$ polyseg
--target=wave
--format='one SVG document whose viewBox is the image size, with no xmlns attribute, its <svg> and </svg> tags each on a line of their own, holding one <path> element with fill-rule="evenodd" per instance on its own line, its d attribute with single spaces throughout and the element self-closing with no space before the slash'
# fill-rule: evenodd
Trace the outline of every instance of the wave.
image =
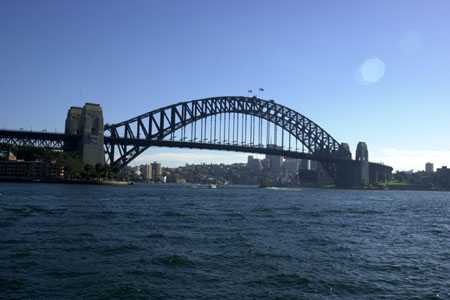
<svg viewBox="0 0 450 300">
<path fill-rule="evenodd" d="M 100 293 L 97 298 L 98 299 L 141 299 L 143 296 L 146 300 L 148 296 L 146 295 L 148 292 L 142 289 L 136 287 L 125 285 L 127 286 L 120 286 L 105 290 L 104 291 L 100 291 Z"/>
<path fill-rule="evenodd" d="M 17 250 L 12 256 L 16 258 L 21 258 L 28 257 L 32 255 L 32 251 L 28 249 L 20 249 L 22 250 Z"/>
<path fill-rule="evenodd" d="M 348 213 L 353 214 L 370 215 L 382 214 L 385 212 L 371 209 L 365 209 L 351 208 L 345 211 Z"/>
<path fill-rule="evenodd" d="M 190 259 L 185 256 L 177 255 L 171 255 L 169 256 L 164 256 L 157 258 L 153 261 L 157 263 L 157 264 L 161 264 L 173 267 L 186 267 L 193 266 L 194 264 Z"/>
<path fill-rule="evenodd" d="M 266 258 L 281 259 L 285 259 L 287 260 L 292 259 L 292 256 L 288 255 L 279 254 L 272 252 L 263 252 L 259 250 L 255 250 L 257 251 L 254 251 L 254 256 L 259 257 Z"/>
<path fill-rule="evenodd" d="M 164 234 L 157 232 L 153 233 L 151 233 L 147 235 L 147 238 L 154 239 L 161 239 L 167 237 Z"/>
<path fill-rule="evenodd" d="M 273 209 L 266 207 L 255 207 L 257 208 L 253 209 L 254 212 L 261 213 L 273 213 Z"/>
<path fill-rule="evenodd" d="M 18 279 L 8 279 L 0 278 L 0 290 L 18 290 L 24 288 L 25 284 L 26 283 L 22 280 Z"/>
<path fill-rule="evenodd" d="M 46 272 L 45 274 L 51 277 L 58 278 L 58 279 L 63 278 L 71 278 L 83 276 L 95 275 L 98 273 L 94 272 L 84 272 L 66 271 L 48 271 L 50 272 Z"/>
<path fill-rule="evenodd" d="M 0 228 L 3 228 L 11 226 L 15 223 L 11 222 L 9 222 L 13 220 L 9 220 L 7 221 L 0 221 Z"/>
<path fill-rule="evenodd" d="M 312 282 L 308 278 L 298 275 L 300 274 L 291 273 L 285 274 L 287 273 L 281 273 L 283 274 L 270 275 L 256 281 L 248 282 L 250 284 L 254 284 L 266 286 L 270 286 L 282 288 L 282 287 L 303 286 L 307 286 Z"/>
<path fill-rule="evenodd" d="M 140 249 L 140 248 L 134 245 L 130 244 L 125 244 L 127 245 L 119 245 L 105 248 L 98 251 L 96 251 L 100 254 L 105 255 L 110 255 L 121 254 L 135 251 Z"/>
<path fill-rule="evenodd" d="M 39 215 L 41 214 L 46 215 L 59 215 L 63 214 L 68 210 L 66 209 L 60 208 L 50 209 L 39 206 L 33 205 L 26 205 L 22 207 L 6 207 L 2 208 L 3 210 L 4 211 L 14 216 L 18 216 L 25 217 Z"/>
<path fill-rule="evenodd" d="M 163 216 L 168 217 L 186 217 L 189 215 L 180 212 L 172 211 L 165 211 L 163 214 Z"/>
<path fill-rule="evenodd" d="M 382 214 L 385 212 L 371 209 L 369 209 L 349 208 L 345 209 L 334 209 L 319 211 L 305 212 L 309 213 L 314 216 L 325 216 L 331 214 L 339 214 L 343 215 L 347 214 L 360 215 L 371 215 Z"/>
<path fill-rule="evenodd" d="M 25 217 L 30 216 L 43 212 L 47 212 L 47 210 L 37 206 L 33 206 L 28 205 L 21 207 L 3 208 L 4 211 L 10 213 L 15 216 L 20 216 Z"/>
<path fill-rule="evenodd" d="M 297 191 L 302 191 L 302 188 L 288 187 L 264 187 L 265 190 L 269 190 L 282 191 L 294 191 L 299 192 Z"/>
</svg>

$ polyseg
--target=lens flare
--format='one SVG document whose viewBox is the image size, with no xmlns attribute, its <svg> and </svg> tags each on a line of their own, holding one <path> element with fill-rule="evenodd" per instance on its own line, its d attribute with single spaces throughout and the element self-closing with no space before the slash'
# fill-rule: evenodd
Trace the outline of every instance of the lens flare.
<svg viewBox="0 0 450 300">
<path fill-rule="evenodd" d="M 361 65 L 358 70 L 358 78 L 361 83 L 371 84 L 380 81 L 383 77 L 384 76 L 386 67 L 384 62 L 380 59 L 376 57 L 375 58 L 371 58 L 364 61 Z"/>
</svg>

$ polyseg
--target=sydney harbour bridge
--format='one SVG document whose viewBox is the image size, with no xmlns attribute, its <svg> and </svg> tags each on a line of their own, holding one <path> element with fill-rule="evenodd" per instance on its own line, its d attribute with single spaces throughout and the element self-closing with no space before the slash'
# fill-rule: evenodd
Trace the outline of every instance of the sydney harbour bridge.
<svg viewBox="0 0 450 300">
<path fill-rule="evenodd" d="M 320 126 L 303 115 L 272 100 L 266 100 L 256 97 L 226 96 L 200 99 L 177 103 L 156 109 L 119 123 L 104 124 L 102 111 L 100 105 L 88 103 L 83 107 L 71 107 L 67 115 L 65 133 L 57 133 L 15 130 L 0 130 L 0 144 L 12 146 L 27 146 L 69 151 L 79 151 L 84 162 L 92 164 L 105 163 L 116 169 L 122 169 L 150 147 L 168 147 L 219 150 L 276 155 L 292 158 L 305 159 L 318 161 L 329 175 L 339 186 L 358 186 L 385 181 L 389 178 L 392 168 L 382 164 L 369 162 L 366 143 L 359 143 L 353 160 L 348 144 L 339 142 Z"/>
</svg>

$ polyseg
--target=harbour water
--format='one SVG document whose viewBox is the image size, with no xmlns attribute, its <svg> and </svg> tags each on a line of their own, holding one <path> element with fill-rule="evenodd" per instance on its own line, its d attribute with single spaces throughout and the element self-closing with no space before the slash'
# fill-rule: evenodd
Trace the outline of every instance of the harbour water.
<svg viewBox="0 0 450 300">
<path fill-rule="evenodd" d="M 199 186 L 139 185 L 124 187 L 0 183 L 0 298 L 9 299 L 230 299 L 450 299 L 450 192 L 373 191 L 298 189 L 264 189 L 248 187 L 229 187 L 210 189 Z"/>
</svg>

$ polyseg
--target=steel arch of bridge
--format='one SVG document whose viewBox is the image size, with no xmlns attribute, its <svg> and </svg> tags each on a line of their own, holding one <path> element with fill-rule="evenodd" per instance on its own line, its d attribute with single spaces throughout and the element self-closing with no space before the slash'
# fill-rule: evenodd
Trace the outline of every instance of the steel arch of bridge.
<svg viewBox="0 0 450 300">
<path fill-rule="evenodd" d="M 240 151 L 262 153 L 282 153 L 295 157 L 307 157 L 324 161 L 330 160 L 336 154 L 341 144 L 317 124 L 303 115 L 289 108 L 275 102 L 253 97 L 227 96 L 225 97 L 216 97 L 182 102 L 154 110 L 117 124 L 105 125 L 105 150 L 109 163 L 114 167 L 120 168 L 126 165 L 151 146 L 165 146 Z M 277 151 L 277 149 L 270 149 L 269 145 L 257 144 L 251 142 L 247 144 L 236 142 L 211 140 L 207 143 L 186 140 L 172 141 L 174 132 L 201 120 L 223 114 L 232 114 L 230 113 L 245 115 L 258 120 L 265 120 L 283 129 L 300 142 L 308 152 L 308 154 L 292 151 Z"/>
</svg>

